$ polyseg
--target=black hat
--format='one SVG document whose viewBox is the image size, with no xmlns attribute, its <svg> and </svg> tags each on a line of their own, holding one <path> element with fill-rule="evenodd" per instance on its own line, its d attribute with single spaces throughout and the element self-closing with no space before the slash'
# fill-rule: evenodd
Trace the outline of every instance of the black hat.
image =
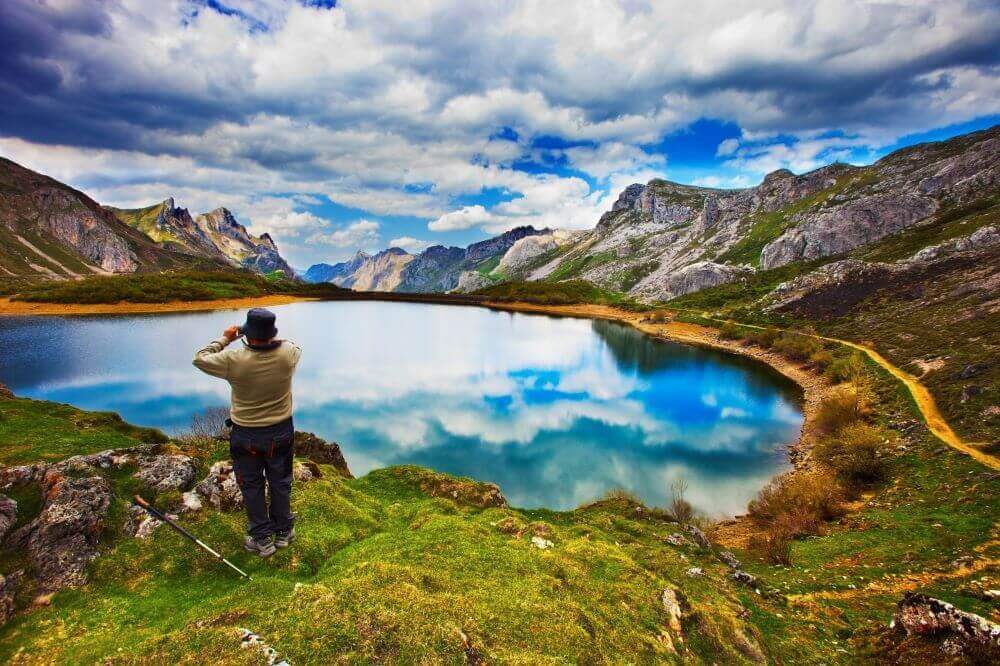
<svg viewBox="0 0 1000 666">
<path fill-rule="evenodd" d="M 248 339 L 257 340 L 269 340 L 275 337 L 278 331 L 275 325 L 276 317 L 274 313 L 266 309 L 260 308 L 253 308 L 248 311 L 245 324 L 239 328 L 240 334 L 245 335 Z"/>
</svg>

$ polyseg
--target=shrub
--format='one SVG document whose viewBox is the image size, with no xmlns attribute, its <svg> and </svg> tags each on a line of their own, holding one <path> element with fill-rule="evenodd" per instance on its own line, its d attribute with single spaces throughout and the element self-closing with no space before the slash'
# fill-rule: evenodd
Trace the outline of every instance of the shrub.
<svg viewBox="0 0 1000 666">
<path fill-rule="evenodd" d="M 813 338 L 800 334 L 789 331 L 784 331 L 773 343 L 773 349 L 790 360 L 800 362 L 804 362 L 810 359 L 812 355 L 822 350 L 822 346 L 820 342 Z"/>
<path fill-rule="evenodd" d="M 855 421 L 844 426 L 833 434 L 821 439 L 813 449 L 816 460 L 826 465 L 835 472 L 839 480 L 850 489 L 858 489 L 884 479 L 887 465 L 883 453 L 889 434 L 883 427 Z"/>
<path fill-rule="evenodd" d="M 779 564 L 788 566 L 792 564 L 791 553 L 792 536 L 779 523 L 773 523 L 764 532 L 752 535 L 747 542 L 749 550 L 767 562 L 774 564 Z"/>
<path fill-rule="evenodd" d="M 672 316 L 669 310 L 658 310 L 649 314 L 649 315 L 646 319 L 647 322 L 660 324 L 672 322 Z"/>
<path fill-rule="evenodd" d="M 866 375 L 864 356 L 859 352 L 855 352 L 846 357 L 835 358 L 827 367 L 824 374 L 827 378 L 834 382 L 851 382 L 860 383 Z"/>
<path fill-rule="evenodd" d="M 690 523 L 696 514 L 693 505 L 686 500 L 685 496 L 688 486 L 687 480 L 680 478 L 674 481 L 671 486 L 671 493 L 672 497 L 667 512 L 673 520 L 679 523 Z"/>
<path fill-rule="evenodd" d="M 854 384 L 845 384 L 835 388 L 822 402 L 818 408 L 814 423 L 817 430 L 820 434 L 831 434 L 851 423 L 859 421 L 868 414 L 870 405 L 870 398 Z"/>
<path fill-rule="evenodd" d="M 770 349 L 779 335 L 777 332 L 769 329 L 757 330 L 750 329 L 743 337 L 743 342 L 761 347 L 765 349 Z"/>
<path fill-rule="evenodd" d="M 821 349 L 813 354 L 809 358 L 809 366 L 819 372 L 825 372 L 835 360 L 831 352 L 825 349 Z"/>
<path fill-rule="evenodd" d="M 734 324 L 730 322 L 726 322 L 720 329 L 720 333 L 719 334 L 722 339 L 729 340 L 734 340 L 742 338 L 738 327 Z"/>
<path fill-rule="evenodd" d="M 758 493 L 754 500 L 749 503 L 748 512 L 752 520 L 762 525 L 769 525 L 781 521 L 794 536 L 817 533 L 821 523 L 843 515 L 842 492 L 834 476 L 818 470 L 798 473 L 773 480 Z"/>
</svg>

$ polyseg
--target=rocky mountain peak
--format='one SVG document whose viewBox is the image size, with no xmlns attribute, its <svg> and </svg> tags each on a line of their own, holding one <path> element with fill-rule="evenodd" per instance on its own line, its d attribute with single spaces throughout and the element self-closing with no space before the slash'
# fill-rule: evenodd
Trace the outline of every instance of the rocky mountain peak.
<svg viewBox="0 0 1000 666">
<path fill-rule="evenodd" d="M 781 168 L 766 174 L 762 182 L 762 186 L 768 186 L 780 181 L 794 179 L 796 175 L 786 168 Z"/>
</svg>

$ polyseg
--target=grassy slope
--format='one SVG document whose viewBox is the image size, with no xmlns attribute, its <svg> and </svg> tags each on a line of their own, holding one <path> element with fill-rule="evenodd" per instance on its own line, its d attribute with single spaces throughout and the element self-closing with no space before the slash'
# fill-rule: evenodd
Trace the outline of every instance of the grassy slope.
<svg viewBox="0 0 1000 666">
<path fill-rule="evenodd" d="M 38 283 L 19 290 L 14 299 L 35 302 L 77 303 L 113 303 L 118 302 L 157 303 L 175 300 L 202 300 L 282 294 L 322 295 L 340 292 L 339 288 L 325 283 L 312 285 L 281 279 L 273 279 L 242 271 L 179 271 L 165 273 L 91 277 L 84 280 L 74 281 Z"/>
</svg>

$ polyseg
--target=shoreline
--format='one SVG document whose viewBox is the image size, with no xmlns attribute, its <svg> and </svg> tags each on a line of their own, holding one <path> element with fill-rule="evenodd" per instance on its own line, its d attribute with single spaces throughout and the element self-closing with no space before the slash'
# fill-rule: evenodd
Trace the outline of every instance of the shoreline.
<svg viewBox="0 0 1000 666">
<path fill-rule="evenodd" d="M 255 297 L 243 297 L 197 301 L 171 301 L 160 303 L 141 303 L 127 302 L 86 304 L 13 301 L 8 297 L 0 297 L 0 316 L 65 316 L 88 315 L 141 314 L 151 314 L 177 312 L 189 312 L 236 309 L 323 300 L 315 297 L 288 295 L 270 295 Z"/>
</svg>

